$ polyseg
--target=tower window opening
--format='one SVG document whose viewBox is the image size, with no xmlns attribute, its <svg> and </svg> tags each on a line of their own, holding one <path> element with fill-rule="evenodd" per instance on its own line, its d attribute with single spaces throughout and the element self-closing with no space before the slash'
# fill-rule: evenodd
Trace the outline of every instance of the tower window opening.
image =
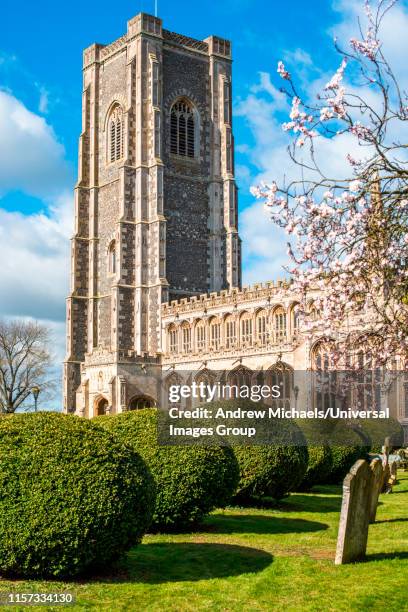
<svg viewBox="0 0 408 612">
<path fill-rule="evenodd" d="M 185 100 L 175 102 L 171 110 L 170 125 L 170 147 L 171 153 L 177 155 L 185 157 L 194 158 L 195 154 L 195 129 L 194 112 L 192 106 Z"/>
<path fill-rule="evenodd" d="M 108 124 L 109 133 L 108 131 L 109 140 L 108 149 L 109 161 L 114 162 L 120 160 L 123 155 L 123 114 L 120 106 L 116 105 L 111 112 Z"/>
</svg>

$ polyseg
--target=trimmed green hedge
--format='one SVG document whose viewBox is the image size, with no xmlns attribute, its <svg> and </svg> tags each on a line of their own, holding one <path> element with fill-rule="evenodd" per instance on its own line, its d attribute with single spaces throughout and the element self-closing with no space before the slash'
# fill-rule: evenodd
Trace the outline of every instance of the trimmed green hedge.
<svg viewBox="0 0 408 612">
<path fill-rule="evenodd" d="M 251 500 L 266 496 L 279 499 L 296 489 L 304 477 L 307 468 L 308 454 L 305 437 L 294 421 L 275 419 L 262 419 L 257 425 L 257 436 L 258 444 L 244 445 L 236 443 L 232 436 L 229 439 L 239 464 L 240 472 L 240 478 L 235 501 L 247 503 Z M 214 415 L 218 409 L 229 410 L 264 410 L 268 411 L 268 407 L 261 403 L 243 399 L 233 399 L 213 402 L 209 405 Z M 231 419 L 226 421 L 228 426 L 254 427 L 255 421 L 251 419 Z"/>
<path fill-rule="evenodd" d="M 367 445 L 371 446 L 371 451 L 375 453 L 380 453 L 385 442 L 385 438 L 389 438 L 390 445 L 391 449 L 399 448 L 403 446 L 404 438 L 404 433 L 402 425 L 397 419 L 391 417 L 387 419 L 360 419 L 353 422 L 353 429 L 360 435 Z"/>
<path fill-rule="evenodd" d="M 310 445 L 308 449 L 309 456 L 308 465 L 305 476 L 300 485 L 299 490 L 310 490 L 314 485 L 322 484 L 326 482 L 332 470 L 333 464 L 333 460 L 331 448 L 327 445 Z"/>
<path fill-rule="evenodd" d="M 298 419 L 297 422 L 303 431 L 309 445 L 310 463 L 310 470 L 302 487 L 311 486 L 317 484 L 341 482 L 357 459 L 365 457 L 369 448 L 355 431 L 343 421 L 339 419 L 316 419 L 302 420 Z"/>
<path fill-rule="evenodd" d="M 342 481 L 352 466 L 358 459 L 366 457 L 369 450 L 369 446 L 365 445 L 360 436 L 341 420 L 334 423 L 329 436 L 329 442 L 332 454 L 332 468 L 327 479 L 329 483 L 338 483 Z"/>
<path fill-rule="evenodd" d="M 291 491 L 295 490 L 303 479 L 307 466 L 308 451 L 306 446 L 300 447 L 289 447 L 274 445 L 268 446 L 249 446 L 235 447 L 234 451 L 240 467 L 240 480 L 236 497 L 237 502 L 246 502 L 263 497 L 271 497 L 278 500 L 284 497 Z"/>
<path fill-rule="evenodd" d="M 157 440 L 157 410 L 145 409 L 112 416 L 95 417 L 94 422 L 110 430 L 124 443 L 137 450 L 146 461 L 157 483 L 157 498 L 153 517 L 152 528 L 159 531 L 169 531 L 190 529 L 202 520 L 205 515 L 215 508 L 227 505 L 236 488 L 239 478 L 239 470 L 234 454 L 230 448 L 225 446 L 203 446 L 198 444 L 194 446 L 159 446 Z"/>
<path fill-rule="evenodd" d="M 358 446 L 335 446 L 331 447 L 332 457 L 332 468 L 327 480 L 328 483 L 336 484 L 341 483 L 353 465 L 357 460 L 366 456 L 366 451 L 363 447 L 356 445 Z"/>
<path fill-rule="evenodd" d="M 314 485 L 326 483 L 332 469 L 333 462 L 331 449 L 328 443 L 329 434 L 332 427 L 325 419 L 296 419 L 296 423 L 301 429 L 307 441 L 309 454 L 308 465 L 305 476 L 298 490 L 310 490 Z"/>
<path fill-rule="evenodd" d="M 105 567 L 132 546 L 139 543 L 151 520 L 155 496 L 154 482 L 144 462 L 138 454 L 119 443 L 110 433 L 79 417 L 49 412 L 30 414 L 19 414 L 0 419 L 0 573 L 22 576 L 41 577 L 72 577 L 92 568 Z"/>
</svg>

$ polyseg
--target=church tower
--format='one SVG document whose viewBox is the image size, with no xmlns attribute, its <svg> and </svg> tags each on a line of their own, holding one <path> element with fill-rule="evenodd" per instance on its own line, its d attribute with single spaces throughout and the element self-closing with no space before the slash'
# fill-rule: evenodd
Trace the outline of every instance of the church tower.
<svg viewBox="0 0 408 612">
<path fill-rule="evenodd" d="M 161 304 L 167 301 L 240 286 L 240 241 L 237 228 L 237 191 L 235 183 L 231 107 L 231 51 L 229 41 L 213 36 L 201 41 L 164 30 L 160 19 L 141 13 L 128 22 L 126 34 L 108 46 L 94 44 L 83 52 L 82 132 L 80 137 L 78 180 L 75 191 L 75 225 L 71 255 L 71 292 L 67 302 L 67 353 L 64 372 L 64 410 L 90 416 L 102 412 L 119 412 L 133 407 L 132 401 L 149 394 L 146 368 L 160 368 L 162 347 L 161 328 Z"/>
</svg>

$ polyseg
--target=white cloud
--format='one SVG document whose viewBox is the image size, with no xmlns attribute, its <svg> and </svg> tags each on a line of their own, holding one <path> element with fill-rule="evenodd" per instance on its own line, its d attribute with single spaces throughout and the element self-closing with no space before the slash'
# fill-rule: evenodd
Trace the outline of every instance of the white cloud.
<svg viewBox="0 0 408 612">
<path fill-rule="evenodd" d="M 0 268 L 0 316 L 18 316 L 31 317 L 42 320 L 63 321 L 65 312 L 65 298 L 68 293 L 69 261 L 69 236 L 72 230 L 71 213 L 73 208 L 71 194 L 63 194 L 58 199 L 56 204 L 47 215 L 43 213 L 27 215 L 17 212 L 8 212 L 0 208 L 0 257 L 2 264 Z"/>
<path fill-rule="evenodd" d="M 43 87 L 41 87 L 40 90 L 39 111 L 39 112 L 43 114 L 47 114 L 49 105 L 49 92 Z"/>
<path fill-rule="evenodd" d="M 259 84 L 253 85 L 251 88 L 251 92 L 256 93 L 254 94 L 261 92 L 269 94 L 273 102 L 273 106 L 275 110 L 282 109 L 286 108 L 286 95 L 282 92 L 272 84 L 270 74 L 266 72 L 261 71 L 259 74 Z"/>
<path fill-rule="evenodd" d="M 296 64 L 297 67 L 302 66 L 312 66 L 313 62 L 311 57 L 309 53 L 303 50 L 298 48 L 293 51 L 285 51 L 284 56 L 285 60 L 289 61 L 293 64 Z"/>
<path fill-rule="evenodd" d="M 41 117 L 28 110 L 23 103 L 6 91 L 0 91 L 0 194 L 4 194 L 9 191 L 20 190 L 30 195 L 41 198 L 52 198 L 58 196 L 61 192 L 61 186 L 66 186 L 70 176 L 70 171 L 65 159 L 64 147 L 58 142 L 51 126 Z"/>
<path fill-rule="evenodd" d="M 246 263 L 244 267 L 243 282 L 245 286 L 274 279 L 283 278 L 286 274 L 283 267 L 287 262 L 285 237 L 283 231 L 273 226 L 268 217 L 268 213 L 261 202 L 257 202 L 240 213 L 240 234 L 242 239 L 243 255 Z"/>
<path fill-rule="evenodd" d="M 73 198 L 69 187 L 70 171 L 66 162 L 64 148 L 58 141 L 51 126 L 43 118 L 27 109 L 23 103 L 14 97 L 12 93 L 0 90 L 0 198 L 8 192 L 15 191 L 40 198 L 43 204 L 43 212 L 28 214 L 7 211 L 0 206 L 0 317 L 35 319 L 46 325 L 50 329 L 52 341 L 51 351 L 55 356 L 55 366 L 56 378 L 61 376 L 61 364 L 65 351 L 65 298 L 68 293 L 70 250 L 69 238 L 72 232 Z M 46 112 L 48 100 L 45 89 L 40 92 L 40 112 Z"/>
</svg>

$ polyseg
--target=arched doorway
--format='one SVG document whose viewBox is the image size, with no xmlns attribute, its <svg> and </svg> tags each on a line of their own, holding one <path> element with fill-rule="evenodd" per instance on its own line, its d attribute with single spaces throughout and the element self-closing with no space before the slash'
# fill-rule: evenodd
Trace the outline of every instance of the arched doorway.
<svg viewBox="0 0 408 612">
<path fill-rule="evenodd" d="M 96 400 L 95 405 L 95 414 L 98 415 L 105 415 L 107 412 L 108 405 L 108 401 L 105 397 L 101 397 Z"/>
<path fill-rule="evenodd" d="M 154 408 L 156 404 L 155 400 L 148 396 L 142 395 L 138 395 L 140 396 L 135 396 L 131 399 L 129 403 L 128 410 L 138 410 L 146 408 Z"/>
</svg>

